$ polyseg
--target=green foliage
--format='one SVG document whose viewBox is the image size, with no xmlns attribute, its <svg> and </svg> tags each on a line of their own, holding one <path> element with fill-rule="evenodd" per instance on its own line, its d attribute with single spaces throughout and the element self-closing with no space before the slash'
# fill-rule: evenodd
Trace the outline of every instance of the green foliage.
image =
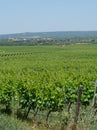
<svg viewBox="0 0 97 130">
<path fill-rule="evenodd" d="M 83 85 L 83 90 L 81 102 L 84 106 L 89 105 L 89 104 L 93 97 L 94 83 L 96 80 L 97 70 L 97 65 L 96 67 L 97 62 L 96 60 L 97 54 L 96 49 L 97 51 L 97 45 L 76 45 L 72 46 L 73 45 L 69 46 L 34 46 L 30 47 L 24 46 L 23 47 L 19 46 L 4 47 L 0 47 L 0 82 L 0 104 L 2 104 L 11 108 L 13 108 L 13 106 L 16 106 L 16 110 L 22 110 L 26 112 L 26 117 L 27 117 L 31 109 L 35 112 L 38 110 L 39 111 L 49 110 L 54 111 L 62 111 L 64 107 L 65 106 L 71 103 L 75 103 L 77 100 L 78 89 L 79 85 Z"/>
</svg>

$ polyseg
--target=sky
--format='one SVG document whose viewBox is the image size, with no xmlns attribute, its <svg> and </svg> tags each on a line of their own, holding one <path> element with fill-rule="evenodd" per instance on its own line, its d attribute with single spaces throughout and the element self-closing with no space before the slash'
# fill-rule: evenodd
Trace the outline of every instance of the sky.
<svg viewBox="0 0 97 130">
<path fill-rule="evenodd" d="M 0 0 L 0 34 L 20 33 L 23 32 L 39 32 L 58 31 L 97 31 L 97 0 Z"/>
</svg>

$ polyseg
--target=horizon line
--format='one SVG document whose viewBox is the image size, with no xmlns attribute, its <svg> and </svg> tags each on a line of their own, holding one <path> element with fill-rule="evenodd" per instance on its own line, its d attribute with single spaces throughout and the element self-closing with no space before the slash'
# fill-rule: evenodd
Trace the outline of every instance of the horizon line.
<svg viewBox="0 0 97 130">
<path fill-rule="evenodd" d="M 23 32 L 19 32 L 7 33 L 0 33 L 0 35 L 9 35 L 16 34 L 29 33 L 47 33 L 60 32 L 97 32 L 97 30 L 65 30 L 67 31 L 63 30 L 65 31 L 31 31 Z"/>
</svg>

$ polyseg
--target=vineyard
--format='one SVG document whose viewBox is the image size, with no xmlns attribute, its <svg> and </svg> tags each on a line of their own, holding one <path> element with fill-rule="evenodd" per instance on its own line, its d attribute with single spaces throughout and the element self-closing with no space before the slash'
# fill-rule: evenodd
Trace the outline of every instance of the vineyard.
<svg viewBox="0 0 97 130">
<path fill-rule="evenodd" d="M 34 120 L 38 117 L 38 122 L 39 124 L 42 120 L 49 125 L 50 119 L 52 123 L 56 120 L 57 124 L 60 125 L 60 122 L 66 125 L 67 124 L 71 123 L 74 115 L 75 107 L 77 101 L 78 91 L 79 86 L 82 85 L 83 87 L 81 101 L 81 120 L 86 117 L 85 110 L 89 112 L 88 115 L 90 115 L 91 110 L 91 106 L 94 95 L 94 91 L 95 83 L 97 79 L 97 45 L 92 45 L 86 44 L 88 45 L 78 45 L 56 46 L 1 46 L 0 49 L 0 111 L 8 114 L 16 118 L 20 118 L 24 120 L 30 119 L 30 118 Z M 96 116 L 96 111 L 95 113 Z M 96 110 L 96 106 L 95 109 Z"/>
</svg>

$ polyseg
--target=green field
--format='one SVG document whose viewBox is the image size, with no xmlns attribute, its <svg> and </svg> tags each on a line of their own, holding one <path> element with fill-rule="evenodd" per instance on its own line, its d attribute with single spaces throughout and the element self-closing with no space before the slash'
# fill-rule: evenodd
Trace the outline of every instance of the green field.
<svg viewBox="0 0 97 130">
<path fill-rule="evenodd" d="M 16 117 L 17 115 L 17 111 L 19 111 L 19 117 L 22 113 L 22 118 L 30 118 L 31 114 L 37 116 L 37 112 L 39 114 L 49 112 L 56 112 L 56 114 L 52 116 L 58 115 L 58 112 L 60 112 L 64 111 L 64 108 L 68 113 L 68 107 L 70 103 L 74 105 L 76 103 L 77 99 L 78 91 L 78 87 L 83 84 L 83 89 L 81 101 L 82 108 L 85 107 L 89 106 L 90 107 L 94 94 L 94 89 L 95 83 L 97 79 L 97 45 L 87 44 L 88 45 L 84 45 L 78 44 L 80 45 L 55 46 L 0 46 L 0 110 L 5 109 L 5 113 L 10 113 L 14 116 Z M 47 115 L 45 114 L 44 121 L 47 117 Z M 39 116 L 40 121 L 42 117 Z M 58 119 L 60 120 L 58 116 L 56 120 Z M 72 119 L 68 121 L 70 123 Z"/>
</svg>

